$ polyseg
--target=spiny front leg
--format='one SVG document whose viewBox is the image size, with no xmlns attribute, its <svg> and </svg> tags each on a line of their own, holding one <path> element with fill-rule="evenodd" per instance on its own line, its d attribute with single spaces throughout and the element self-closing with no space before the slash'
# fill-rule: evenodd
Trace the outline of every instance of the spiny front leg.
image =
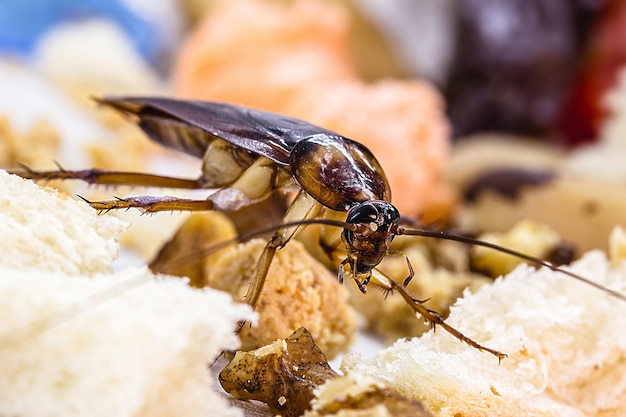
<svg viewBox="0 0 626 417">
<path fill-rule="evenodd" d="M 367 288 L 368 283 L 369 284 L 371 277 L 371 272 L 367 272 L 369 273 L 366 273 L 362 281 L 359 281 L 355 276 L 355 278 L 360 289 L 362 293 L 365 293 Z"/>
<path fill-rule="evenodd" d="M 405 287 L 405 289 L 414 277 L 415 273 L 409 258 L 407 255 L 399 251 L 391 250 L 390 250 L 386 253 L 389 255 L 393 255 L 400 256 L 404 258 L 406 262 L 408 271 L 408 275 L 403 282 L 403 287 Z"/>
<path fill-rule="evenodd" d="M 345 258 L 340 264 L 338 268 L 338 273 L 337 277 L 340 284 L 343 284 L 344 280 L 345 270 L 345 265 L 350 265 L 351 269 L 351 274 L 353 278 L 355 283 L 361 292 L 361 293 L 366 294 L 367 292 L 367 285 L 370 279 L 371 275 L 367 274 L 362 282 L 360 281 L 357 276 L 354 272 L 356 268 L 356 260 Z"/>
<path fill-rule="evenodd" d="M 215 204 L 210 200 L 202 200 L 184 199 L 167 196 L 141 196 L 125 198 L 116 197 L 116 200 L 91 201 L 81 196 L 78 196 L 98 211 L 107 212 L 113 210 L 121 210 L 133 208 L 137 208 L 143 213 L 153 213 L 167 211 L 204 211 L 213 210 Z"/>
<path fill-rule="evenodd" d="M 461 341 L 478 350 L 487 352 L 497 357 L 499 362 L 508 357 L 508 355 L 487 347 L 476 342 L 445 322 L 444 318 L 437 312 L 424 306 L 425 300 L 420 300 L 414 297 L 402 286 L 389 277 L 384 274 L 380 271 L 374 269 L 373 274 L 372 284 L 386 291 L 392 292 L 397 291 L 411 308 L 416 313 L 428 321 L 433 330 L 438 326 L 442 327 L 447 332 Z"/>
</svg>

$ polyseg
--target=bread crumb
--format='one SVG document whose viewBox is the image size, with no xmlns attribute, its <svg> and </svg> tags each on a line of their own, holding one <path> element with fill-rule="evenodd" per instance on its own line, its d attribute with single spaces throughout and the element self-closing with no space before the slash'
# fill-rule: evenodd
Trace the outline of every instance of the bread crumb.
<svg viewBox="0 0 626 417">
<path fill-rule="evenodd" d="M 0 323 L 0 415 L 12 415 L 45 417 L 60 416 L 205 416 L 214 413 L 230 417 L 240 417 L 242 412 L 227 405 L 222 396 L 213 391 L 214 380 L 206 369 L 223 349 L 235 349 L 239 343 L 234 331 L 239 320 L 255 321 L 255 316 L 249 307 L 233 303 L 230 295 L 212 290 L 193 290 L 180 278 L 156 276 L 143 267 L 113 274 L 112 266 L 119 249 L 118 237 L 127 224 L 114 217 L 98 214 L 86 204 L 0 170 L 0 181 L 3 191 L 0 197 L 0 299 L 4 315 Z"/>
<path fill-rule="evenodd" d="M 319 417 L 323 416 L 348 417 L 433 417 L 419 401 L 404 396 L 380 380 L 372 376 L 349 374 L 330 380 L 316 391 L 317 397 L 312 403 L 312 410 L 304 414 L 304 417 Z"/>
<path fill-rule="evenodd" d="M 121 273 L 88 278 L 33 270 L 26 271 L 0 266 L 0 302 L 3 307 L 3 319 L 0 323 L 0 363 L 4 364 L 0 377 L 0 415 L 12 415 L 45 417 L 60 416 L 204 416 L 216 414 L 235 417 L 241 415 L 239 411 L 227 406 L 223 398 L 213 389 L 214 380 L 207 368 L 222 349 L 233 349 L 239 345 L 234 330 L 239 319 L 253 320 L 253 314 L 247 306 L 233 304 L 230 295 L 213 290 L 195 291 L 178 278 L 155 277 L 145 268 L 132 269 Z"/>
<path fill-rule="evenodd" d="M 243 350 L 251 350 L 270 343 L 275 340 L 287 338 L 296 328 L 303 327 L 309 330 L 317 344 L 327 357 L 331 358 L 347 348 L 354 341 L 357 325 L 356 314 L 348 302 L 349 296 L 347 290 L 338 284 L 336 277 L 307 253 L 300 242 L 294 240 L 278 251 L 271 265 L 268 276 L 256 309 L 259 315 L 258 327 L 244 326 L 240 333 Z M 235 299 L 243 300 L 249 284 L 249 280 L 266 242 L 260 239 L 254 239 L 223 255 L 210 269 L 210 274 L 207 280 L 210 286 L 231 293 Z"/>
<path fill-rule="evenodd" d="M 616 226 L 613 230 L 610 235 L 609 242 L 609 257 L 611 262 L 614 266 L 618 266 L 626 260 L 626 232 L 622 226 Z"/>
<path fill-rule="evenodd" d="M 560 177 L 545 186 L 529 188 L 521 191 L 520 197 L 514 200 L 491 192 L 484 192 L 474 204 L 462 207 L 461 226 L 480 230 L 501 231 L 509 229 L 522 218 L 527 218 L 546 224 L 556 231 L 565 241 L 570 242 L 582 253 L 595 249 L 609 250 L 607 238 L 616 225 L 626 226 L 623 214 L 626 209 L 626 197 L 621 183 L 609 182 L 588 179 Z"/>
<path fill-rule="evenodd" d="M 91 275 L 111 272 L 113 261 L 117 258 L 119 250 L 118 238 L 126 227 L 126 223 L 112 216 L 101 216 L 84 202 L 72 199 L 50 188 L 43 188 L 32 182 L 0 170 L 0 182 L 2 189 L 0 196 L 0 239 L 1 265 L 23 269 L 36 269 L 73 275 Z"/>
<path fill-rule="evenodd" d="M 563 275 L 546 269 L 536 270 L 528 265 L 520 265 L 512 273 L 490 285 L 484 286 L 474 294 L 466 293 L 451 310 L 448 323 L 474 340 L 510 355 L 499 365 L 494 357 L 465 345 L 445 332 L 430 332 L 411 340 L 401 340 L 371 358 L 361 361 L 354 357 L 344 360 L 343 367 L 346 372 L 376 376 L 404 394 L 422 400 L 437 416 L 485 416 L 495 413 L 500 416 L 536 415 L 544 416 L 621 416 L 626 412 L 626 338 L 623 330 L 626 325 L 626 303 Z M 571 266 L 572 271 L 623 293 L 626 289 L 626 264 L 612 268 L 603 253 L 595 250 Z M 494 395 L 491 387 L 496 387 L 498 395 Z"/>
<path fill-rule="evenodd" d="M 481 234 L 477 239 L 526 254 L 543 260 L 561 241 L 559 234 L 547 225 L 528 219 L 524 219 L 515 224 L 512 228 L 505 233 L 490 232 Z M 472 249 L 471 264 L 477 270 L 487 272 L 489 276 L 496 277 L 503 275 L 513 270 L 516 266 L 524 261 L 517 257 L 492 249 L 475 245 Z"/>
</svg>

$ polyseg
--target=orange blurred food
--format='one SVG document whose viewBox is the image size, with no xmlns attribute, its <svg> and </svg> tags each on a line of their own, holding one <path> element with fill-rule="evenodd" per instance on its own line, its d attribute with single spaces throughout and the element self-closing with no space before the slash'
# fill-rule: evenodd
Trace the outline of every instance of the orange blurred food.
<svg viewBox="0 0 626 417">
<path fill-rule="evenodd" d="M 416 80 L 404 81 L 386 80 L 367 85 L 357 80 L 319 83 L 303 87 L 286 102 L 286 107 L 280 111 L 325 127 L 363 143 L 372 151 L 384 169 L 392 189 L 392 200 L 403 214 L 422 214 L 425 220 L 436 220 L 447 216 L 455 201 L 454 191 L 443 183 L 440 174 L 449 152 L 449 128 L 444 113 L 444 103 L 438 92 L 430 84 Z"/>
<path fill-rule="evenodd" d="M 244 0 L 236 2 L 221 1 L 186 40 L 176 63 L 173 78 L 174 93 L 180 97 L 231 102 L 297 117 L 330 129 L 361 142 L 371 149 L 383 166 L 391 185 L 394 202 L 404 215 L 422 215 L 427 219 L 446 218 L 456 202 L 453 190 L 442 182 L 440 174 L 449 150 L 449 129 L 442 98 L 437 90 L 426 82 L 415 80 L 389 80 L 368 84 L 360 80 L 349 50 L 350 14 L 339 3 L 313 0 L 296 0 L 288 3 L 257 0 Z"/>
<path fill-rule="evenodd" d="M 314 0 L 299 0 L 291 3 L 250 0 L 218 2 L 185 41 L 174 65 L 172 82 L 176 95 L 185 98 L 201 98 L 238 103 L 247 106 L 272 110 L 279 109 L 281 98 L 286 90 L 312 82 L 324 80 L 351 79 L 356 76 L 354 66 L 348 58 L 348 42 L 349 20 L 345 10 L 337 4 Z"/>
</svg>

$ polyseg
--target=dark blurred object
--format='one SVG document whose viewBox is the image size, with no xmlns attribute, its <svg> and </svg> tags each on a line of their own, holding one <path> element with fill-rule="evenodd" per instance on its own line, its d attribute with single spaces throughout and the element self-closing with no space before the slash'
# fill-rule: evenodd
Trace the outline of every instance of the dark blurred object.
<svg viewBox="0 0 626 417">
<path fill-rule="evenodd" d="M 551 263 L 558 266 L 571 264 L 574 260 L 576 255 L 576 249 L 575 245 L 569 242 L 562 241 L 553 248 L 546 256 L 546 260 Z"/>
<path fill-rule="evenodd" d="M 556 174 L 553 170 L 534 168 L 499 168 L 487 172 L 478 177 L 467 186 L 464 192 L 464 199 L 469 202 L 475 202 L 482 193 L 486 191 L 494 192 L 501 196 L 511 199 L 517 199 L 521 192 L 529 187 L 545 185 L 555 178 Z"/>
<path fill-rule="evenodd" d="M 550 0 L 462 0 L 457 2 L 458 16 L 456 49 L 446 93 L 455 137 L 483 131 L 497 131 L 528 135 L 543 135 L 554 126 L 563 98 L 568 90 L 588 28 L 601 2 L 596 1 Z"/>
<path fill-rule="evenodd" d="M 603 102 L 606 93 L 616 85 L 619 70 L 626 67 L 626 0 L 608 0 L 591 26 L 591 33 L 584 53 L 582 62 L 559 119 L 557 130 L 558 140 L 568 146 L 575 146 L 598 138 L 600 126 L 608 114 Z"/>
<path fill-rule="evenodd" d="M 307 329 L 300 327 L 287 338 L 250 352 L 239 351 L 219 374 L 219 381 L 225 391 L 239 399 L 260 401 L 267 404 L 274 415 L 281 415 L 287 417 L 296 417 L 302 415 L 311 408 L 311 402 L 315 396 L 315 390 L 329 380 L 339 376 L 330 366 L 323 352 L 316 344 L 311 334 Z"/>
</svg>

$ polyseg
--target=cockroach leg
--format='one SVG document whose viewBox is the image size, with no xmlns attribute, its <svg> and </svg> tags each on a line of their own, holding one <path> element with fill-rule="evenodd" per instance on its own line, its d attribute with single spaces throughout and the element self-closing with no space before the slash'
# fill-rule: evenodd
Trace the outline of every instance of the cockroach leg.
<svg viewBox="0 0 626 417">
<path fill-rule="evenodd" d="M 371 277 L 371 273 L 367 273 L 369 274 L 366 274 L 361 284 L 363 287 L 362 292 L 365 293 L 367 288 L 368 283 L 369 284 Z"/>
<path fill-rule="evenodd" d="M 353 272 L 356 270 L 356 265 L 357 259 L 346 258 L 339 264 L 338 275 L 338 280 L 341 285 L 344 281 L 345 267 L 346 265 L 350 265 L 350 273 L 354 281 L 361 293 L 366 294 L 367 292 L 367 286 L 371 278 L 371 274 L 362 274 L 364 277 L 362 281 L 359 279 L 358 275 Z"/>
<path fill-rule="evenodd" d="M 386 253 L 390 255 L 400 256 L 404 258 L 406 262 L 409 274 L 407 277 L 403 282 L 402 286 L 406 288 L 415 275 L 415 273 L 411 263 L 407 255 L 399 251 L 391 250 Z"/>
<path fill-rule="evenodd" d="M 358 260 L 355 256 L 355 258 L 350 259 L 351 270 L 354 281 L 361 293 L 366 294 L 367 292 L 367 284 L 370 280 L 371 274 L 364 274 L 365 276 L 364 280 L 362 281 L 359 280 L 359 274 L 355 272 L 357 271 L 357 266 Z"/>
<path fill-rule="evenodd" d="M 258 260 L 245 297 L 245 302 L 254 308 L 256 307 L 266 280 L 268 272 L 276 252 L 277 248 L 284 246 L 287 242 L 282 241 L 281 237 L 277 232 L 267 244 Z"/>
<path fill-rule="evenodd" d="M 410 282 L 415 275 L 415 273 L 410 261 L 408 257 L 404 253 L 403 256 L 405 258 L 409 272 L 409 274 L 407 277 L 403 282 L 403 287 L 407 287 Z"/>
<path fill-rule="evenodd" d="M 47 171 L 39 171 L 31 169 L 25 165 L 21 165 L 23 171 L 15 172 L 11 172 L 27 179 L 47 181 L 60 180 L 80 180 L 93 185 L 97 184 L 119 186 L 124 185 L 184 189 L 198 189 L 202 188 L 199 179 L 189 179 L 142 173 L 132 172 L 102 170 L 98 169 L 79 170 L 73 171 L 64 169 Z"/>
<path fill-rule="evenodd" d="M 338 281 L 341 285 L 342 284 L 344 283 L 345 265 L 349 262 L 348 258 L 346 258 L 339 264 L 338 271 L 338 277 L 337 275 Z"/>
<path fill-rule="evenodd" d="M 375 268 L 372 272 L 373 277 L 372 284 L 386 291 L 392 292 L 397 291 L 412 309 L 417 314 L 424 318 L 430 325 L 434 331 L 436 326 L 440 326 L 450 334 L 459 340 L 478 350 L 487 352 L 497 357 L 499 362 L 508 357 L 508 355 L 485 346 L 481 345 L 446 323 L 444 319 L 439 313 L 424 306 L 425 300 L 421 300 L 417 299 L 407 292 L 405 288 L 389 277 Z"/>
<path fill-rule="evenodd" d="M 246 303 L 255 308 L 259 299 L 270 267 L 276 251 L 284 246 L 305 226 L 301 221 L 313 219 L 318 215 L 321 205 L 303 191 L 300 191 L 288 209 L 282 223 L 286 225 L 277 230 L 265 247 L 258 261 L 249 285 L 245 298 Z"/>
<path fill-rule="evenodd" d="M 120 210 L 134 208 L 138 209 L 143 213 L 153 213 L 167 211 L 203 211 L 212 210 L 214 206 L 213 201 L 206 199 L 202 200 L 184 199 L 167 196 L 140 196 L 125 198 L 118 198 L 115 200 L 91 201 L 81 196 L 78 196 L 98 211 L 107 212 L 113 210 Z"/>
</svg>

